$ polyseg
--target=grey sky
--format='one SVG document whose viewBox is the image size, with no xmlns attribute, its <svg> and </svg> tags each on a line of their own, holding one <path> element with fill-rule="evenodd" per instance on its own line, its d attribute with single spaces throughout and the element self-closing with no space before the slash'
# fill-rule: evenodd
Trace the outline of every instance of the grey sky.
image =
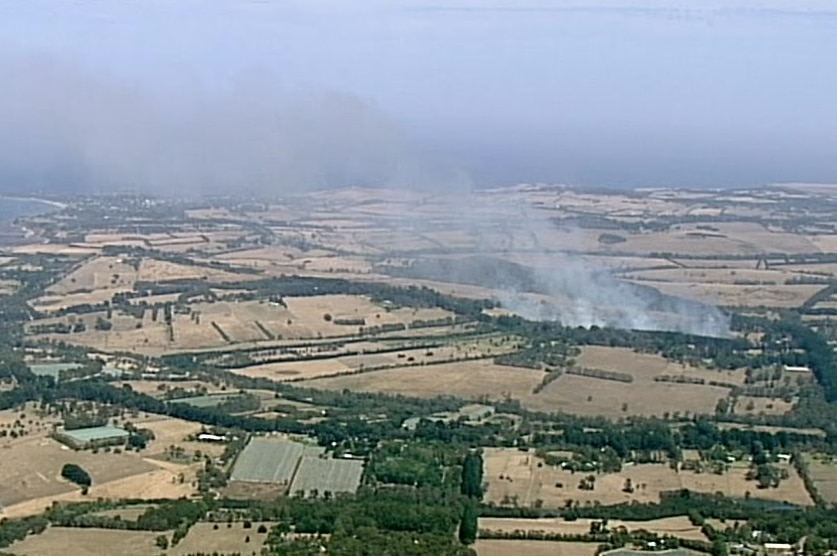
<svg viewBox="0 0 837 556">
<path fill-rule="evenodd" d="M 283 115 L 325 113 L 298 146 L 293 138 L 306 133 L 306 117 L 284 124 L 292 133 L 248 132 L 236 146 L 250 171 L 242 173 L 231 157 L 209 168 L 221 188 L 225 180 L 273 180 L 282 170 L 281 157 L 310 160 L 291 172 L 294 182 L 325 180 L 314 168 L 334 162 L 333 176 L 386 181 L 385 176 L 408 174 L 411 182 L 436 179 L 456 167 L 466 171 L 477 185 L 535 180 L 603 185 L 743 185 L 776 181 L 837 181 L 837 6 L 825 0 L 696 1 L 616 0 L 517 1 L 513 0 L 296 1 L 162 0 L 0 0 L 0 71 L 20 73 L 20 66 L 48 66 L 42 86 L 56 89 L 47 101 L 36 94 L 29 113 L 43 113 L 44 103 L 101 121 L 102 135 L 97 144 L 84 141 L 84 157 L 64 147 L 90 130 L 82 124 L 61 124 L 53 141 L 49 117 L 38 117 L 29 145 L 15 146 L 18 163 L 0 156 L 8 178 L 23 179 L 34 165 L 52 164 L 56 172 L 33 182 L 42 184 L 73 166 L 77 181 L 120 181 L 128 173 L 142 174 L 145 180 L 204 180 L 186 167 L 221 150 L 218 143 L 194 148 L 202 153 L 154 171 L 147 168 L 161 153 L 148 143 L 179 149 L 191 141 L 172 140 L 171 115 L 176 106 L 201 106 L 190 118 L 211 123 L 177 123 L 187 137 L 224 135 L 272 110 L 266 105 L 278 98 Z M 61 88 L 72 85 L 114 102 L 65 105 Z M 145 113 L 154 131 L 143 137 L 145 116 L 128 118 L 136 136 L 121 147 L 118 130 L 128 125 L 119 112 Z M 0 107 L 29 103 L 33 95 L 8 88 L 0 94 Z M 13 126 L 29 126 L 26 118 L 11 119 L 8 107 L 0 140 L 6 146 Z M 357 124 L 369 131 L 359 144 L 347 129 Z M 28 86 L 37 89 L 40 77 L 29 76 Z M 265 152 L 248 159 L 257 144 Z M 226 113 L 225 99 L 239 108 Z M 25 150 L 31 166 L 18 162 Z M 334 136 L 325 148 L 318 137 Z"/>
</svg>

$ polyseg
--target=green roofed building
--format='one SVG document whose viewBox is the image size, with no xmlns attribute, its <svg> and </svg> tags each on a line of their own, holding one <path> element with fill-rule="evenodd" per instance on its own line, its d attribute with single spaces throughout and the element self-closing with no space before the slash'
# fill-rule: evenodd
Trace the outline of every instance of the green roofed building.
<svg viewBox="0 0 837 556">
<path fill-rule="evenodd" d="M 83 449 L 114 445 L 120 445 L 125 443 L 131 434 L 125 430 L 111 426 L 101 426 L 69 430 L 61 430 L 54 433 L 54 438 L 59 441 L 75 449 Z"/>
</svg>

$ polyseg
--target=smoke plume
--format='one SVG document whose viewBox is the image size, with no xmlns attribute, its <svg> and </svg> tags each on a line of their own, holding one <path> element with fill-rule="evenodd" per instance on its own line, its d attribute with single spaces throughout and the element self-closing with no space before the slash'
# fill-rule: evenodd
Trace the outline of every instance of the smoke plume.
<svg viewBox="0 0 837 556">
<path fill-rule="evenodd" d="M 197 89 L 163 93 L 153 91 L 44 58 L 0 59 L 3 86 L 0 90 L 0 190 L 67 192 L 129 191 L 156 194 L 274 194 L 348 185 L 415 185 L 428 176 L 441 177 L 411 154 L 404 136 L 377 107 L 354 95 L 336 92 L 291 92 L 273 84 L 271 76 L 250 76 L 211 94 Z"/>
</svg>

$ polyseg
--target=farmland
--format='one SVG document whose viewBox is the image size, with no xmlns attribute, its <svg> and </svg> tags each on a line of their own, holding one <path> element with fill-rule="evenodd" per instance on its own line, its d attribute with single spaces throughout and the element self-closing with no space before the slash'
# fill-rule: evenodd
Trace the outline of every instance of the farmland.
<svg viewBox="0 0 837 556">
<path fill-rule="evenodd" d="M 186 450 L 201 450 L 219 453 L 220 447 L 184 441 L 186 436 L 200 430 L 200 425 L 175 419 L 150 416 L 138 419 L 142 426 L 154 432 L 155 438 L 142 453 L 108 449 L 101 451 L 73 451 L 48 436 L 53 418 L 39 421 L 34 407 L 27 407 L 27 419 L 20 419 L 20 413 L 0 412 L 0 425 L 26 431 L 27 435 L 16 438 L 4 437 L 2 447 L 3 452 L 2 481 L 0 488 L 0 502 L 3 506 L 2 515 L 8 517 L 38 513 L 55 500 L 80 500 L 84 498 L 77 487 L 62 478 L 60 474 L 63 463 L 75 463 L 87 471 L 93 480 L 89 495 L 107 498 L 164 498 L 192 495 L 196 469 L 191 456 L 185 461 L 169 462 L 165 456 L 170 445 L 177 445 Z M 21 427 L 12 427 L 13 421 L 21 422 Z"/>
<path fill-rule="evenodd" d="M 252 439 L 238 457 L 231 475 L 230 491 L 251 495 L 260 492 L 264 496 L 270 493 L 282 492 L 314 497 L 325 494 L 352 493 L 356 491 L 359 485 L 363 471 L 363 461 L 331 458 L 324 455 L 324 448 L 307 445 L 292 440 L 256 437 Z"/>
<path fill-rule="evenodd" d="M 53 556 L 67 553 L 67 548 L 72 547 L 73 555 L 84 556 L 102 556 L 104 552 L 103 547 L 111 554 L 134 554 L 138 556 L 152 555 L 156 553 L 154 541 L 158 533 L 147 531 L 124 531 L 100 529 L 86 529 L 55 527 L 39 535 L 29 537 L 25 540 L 5 550 L 11 553 L 23 556 Z"/>
<path fill-rule="evenodd" d="M 248 444 L 237 460 L 231 477 L 231 481 L 264 482 L 289 485 L 295 473 L 299 460 L 302 456 L 305 446 L 299 443 L 285 440 L 262 438 L 254 438 Z"/>
<path fill-rule="evenodd" d="M 721 474 L 683 470 L 676 471 L 666 464 L 645 464 L 625 465 L 619 473 L 595 474 L 595 487 L 591 489 L 579 489 L 580 482 L 586 475 L 547 465 L 534 454 L 501 448 L 486 450 L 485 476 L 488 481 L 487 499 L 499 504 L 534 505 L 537 501 L 547 507 L 562 507 L 569 503 L 598 503 L 606 505 L 634 502 L 658 502 L 662 492 L 684 489 L 708 493 L 722 492 L 727 496 L 738 498 L 750 497 L 810 506 L 812 501 L 796 471 L 788 465 L 789 478 L 781 482 L 778 488 L 758 489 L 756 483 L 745 479 L 749 466 L 742 462 L 734 464 Z M 626 484 L 632 485 L 632 489 L 625 489 Z"/>
<path fill-rule="evenodd" d="M 509 554 L 518 554 L 528 556 L 595 556 L 597 547 L 596 543 L 578 543 L 553 541 L 494 540 L 480 539 L 475 543 L 474 548 L 478 556 L 505 556 Z"/>
<path fill-rule="evenodd" d="M 68 213 L 30 225 L 35 242 L 5 252 L 0 265 L 0 364 L 3 517 L 46 515 L 50 528 L 9 548 L 16 553 L 47 553 L 64 542 L 93 550 L 94 538 L 128 552 L 157 554 L 158 530 L 183 539 L 166 554 L 260 551 L 266 534 L 243 524 L 267 521 L 286 533 L 287 548 L 338 553 L 353 542 L 396 554 L 416 542 L 443 554 L 465 554 L 453 540 L 480 515 L 479 528 L 505 533 L 526 529 L 594 541 L 585 544 L 517 539 L 477 539 L 478 555 L 528 551 L 588 556 L 613 532 L 589 533 L 606 517 L 611 529 L 624 527 L 633 544 L 671 534 L 707 550 L 719 535 L 689 522 L 737 514 L 742 525 L 723 540 L 744 541 L 752 528 L 767 531 L 764 541 L 830 538 L 831 509 L 814 507 L 815 493 L 833 502 L 836 375 L 834 358 L 837 261 L 832 194 L 802 193 L 780 186 L 754 191 L 683 191 L 587 192 L 565 187 L 521 186 L 513 189 L 481 190 L 459 197 L 359 188 L 274 199 L 166 200 L 164 219 L 144 201 L 77 199 Z M 73 452 L 48 437 L 54 427 L 83 428 L 108 425 L 128 430 L 128 445 Z M 85 490 L 61 477 L 65 462 L 81 466 L 93 481 Z M 146 514 L 152 531 L 110 531 Z M 789 460 L 803 452 L 809 471 L 805 482 Z"/>
<path fill-rule="evenodd" d="M 720 399 L 726 398 L 730 388 L 715 386 L 656 382 L 652 379 L 640 380 L 627 384 L 580 376 L 564 375 L 535 394 L 534 389 L 543 379 L 543 371 L 497 365 L 489 360 L 481 360 L 368 372 L 360 374 L 309 380 L 302 383 L 313 387 L 340 390 L 346 388 L 357 391 L 378 392 L 429 397 L 446 394 L 453 394 L 470 399 L 485 397 L 496 400 L 508 395 L 520 401 L 525 407 L 540 411 L 563 411 L 585 415 L 600 415 L 618 417 L 627 413 L 647 415 L 711 413 Z M 702 376 L 716 376 L 716 373 L 707 373 Z"/>
<path fill-rule="evenodd" d="M 335 459 L 326 459 L 316 456 L 303 456 L 300 461 L 298 469 L 290 486 L 290 493 L 301 493 L 305 496 L 316 496 L 316 493 L 354 493 L 360 484 L 363 468 L 363 461 L 357 460 Z"/>
<path fill-rule="evenodd" d="M 811 479 L 818 494 L 826 501 L 832 504 L 837 503 L 837 465 L 830 456 L 821 454 L 806 454 L 805 458 Z"/>
</svg>

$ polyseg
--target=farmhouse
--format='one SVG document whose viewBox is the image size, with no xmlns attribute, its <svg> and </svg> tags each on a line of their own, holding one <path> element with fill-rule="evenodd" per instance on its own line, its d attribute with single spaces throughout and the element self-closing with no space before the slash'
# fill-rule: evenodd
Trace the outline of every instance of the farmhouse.
<svg viewBox="0 0 837 556">
<path fill-rule="evenodd" d="M 811 373 L 811 369 L 806 366 L 798 366 L 784 365 L 784 371 L 791 373 Z"/>
<path fill-rule="evenodd" d="M 114 445 L 123 445 L 130 435 L 127 431 L 116 427 L 108 426 L 101 426 L 78 429 L 57 431 L 54 435 L 55 439 L 75 449 L 83 449 Z"/>
</svg>

